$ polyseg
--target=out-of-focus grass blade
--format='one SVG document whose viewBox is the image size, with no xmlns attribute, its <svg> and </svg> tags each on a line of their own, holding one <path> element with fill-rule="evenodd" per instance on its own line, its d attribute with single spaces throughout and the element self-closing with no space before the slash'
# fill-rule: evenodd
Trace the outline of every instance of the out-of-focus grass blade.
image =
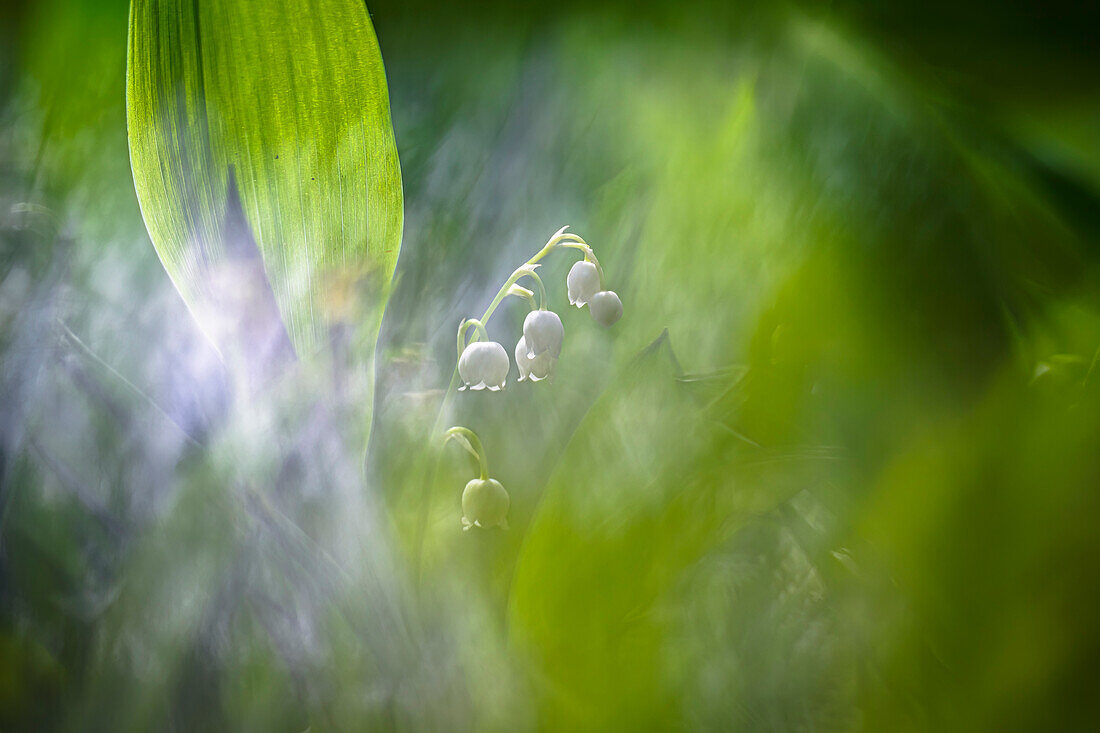
<svg viewBox="0 0 1100 733">
<path fill-rule="evenodd" d="M 683 593 L 683 584 L 699 560 L 723 548 L 753 516 L 765 513 L 828 476 L 832 468 L 819 458 L 762 462 L 770 454 L 747 444 L 714 422 L 714 410 L 702 411 L 684 384 L 665 335 L 626 366 L 578 427 L 549 482 L 517 558 L 511 590 L 509 629 L 553 704 L 547 707 L 543 726 L 552 729 L 642 727 L 661 717 L 674 702 L 676 681 L 666 667 L 669 658 L 688 664 L 710 653 L 690 648 L 692 635 L 676 631 L 674 620 L 691 617 L 703 600 Z M 735 370 L 728 370 L 727 380 L 738 379 Z"/>
<path fill-rule="evenodd" d="M 298 356 L 314 353 L 333 323 L 351 320 L 376 332 L 399 248 L 402 228 L 402 188 L 381 55 L 365 5 L 357 0 L 320 0 L 307 4 L 283 0 L 134 0 L 131 6 L 127 82 L 127 120 L 134 181 L 147 228 L 165 268 L 207 334 L 225 351 L 248 318 L 254 278 L 236 278 L 242 264 L 258 262 Z M 224 227 L 234 179 L 250 234 L 243 243 L 228 241 Z"/>
</svg>

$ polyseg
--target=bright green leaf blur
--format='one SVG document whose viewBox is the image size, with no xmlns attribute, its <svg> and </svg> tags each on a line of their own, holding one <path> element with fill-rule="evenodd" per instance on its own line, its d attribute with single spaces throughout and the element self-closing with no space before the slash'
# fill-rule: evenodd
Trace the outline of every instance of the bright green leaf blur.
<svg viewBox="0 0 1100 733">
<path fill-rule="evenodd" d="M 226 349 L 217 327 L 211 325 L 243 286 L 234 261 L 242 258 L 222 233 L 231 170 L 235 176 L 243 210 L 262 257 L 262 266 L 293 344 L 301 356 L 312 355 L 326 335 L 328 325 L 348 318 L 344 282 L 368 277 L 371 319 L 378 319 L 399 250 L 402 228 L 402 189 L 383 64 L 365 6 L 355 0 L 325 0 L 308 6 L 284 0 L 134 0 L 131 9 L 127 82 L 127 118 L 134 179 L 146 224 L 166 270 L 204 328 Z"/>
</svg>

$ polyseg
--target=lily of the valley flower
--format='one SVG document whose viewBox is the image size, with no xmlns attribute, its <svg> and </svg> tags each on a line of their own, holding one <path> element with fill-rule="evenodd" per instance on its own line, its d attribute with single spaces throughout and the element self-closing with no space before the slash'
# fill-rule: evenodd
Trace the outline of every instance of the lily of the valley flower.
<svg viewBox="0 0 1100 733">
<path fill-rule="evenodd" d="M 554 359 L 559 358 L 561 351 L 564 334 L 564 327 L 558 315 L 550 310 L 535 310 L 530 312 L 524 320 L 523 329 L 523 337 L 526 344 L 528 359 L 534 359 L 539 356 L 547 354 Z"/>
<path fill-rule="evenodd" d="M 500 482 L 489 477 L 488 462 L 483 446 L 475 432 L 463 426 L 455 426 L 446 431 L 444 442 L 454 440 L 478 461 L 480 476 L 466 483 L 461 500 L 463 512 L 462 522 L 464 531 L 474 527 L 487 528 L 497 526 L 507 528 L 507 515 L 510 505 L 509 495 Z"/>
<path fill-rule="evenodd" d="M 500 482 L 490 478 L 470 480 L 466 485 L 461 500 L 463 513 L 462 522 L 465 531 L 473 527 L 487 528 L 497 526 L 508 529 L 507 516 L 510 505 L 509 495 Z"/>
<path fill-rule="evenodd" d="M 550 356 L 549 351 L 532 358 L 528 358 L 528 351 L 525 338 L 521 337 L 516 345 L 515 358 L 520 375 L 518 381 L 529 380 L 533 382 L 548 378 L 551 374 L 557 360 Z"/>
<path fill-rule="evenodd" d="M 507 352 L 501 344 L 491 341 L 476 341 L 468 345 L 463 351 L 458 363 L 458 371 L 464 385 L 461 389 L 481 390 L 487 388 L 493 392 L 504 388 L 510 365 Z"/>
<path fill-rule="evenodd" d="M 606 327 L 610 326 L 619 320 L 623 313 L 623 305 L 618 295 L 613 291 L 602 291 L 594 294 L 588 302 L 589 309 L 592 317 L 596 322 Z"/>
<path fill-rule="evenodd" d="M 567 276 L 567 291 L 569 302 L 579 308 L 583 307 L 595 294 L 601 290 L 601 283 L 598 269 L 595 264 L 587 260 L 580 260 L 573 265 Z"/>
</svg>

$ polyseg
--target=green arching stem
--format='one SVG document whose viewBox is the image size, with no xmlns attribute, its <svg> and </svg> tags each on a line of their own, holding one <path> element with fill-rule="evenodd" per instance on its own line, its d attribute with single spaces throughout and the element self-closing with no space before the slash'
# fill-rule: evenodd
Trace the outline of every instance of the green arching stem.
<svg viewBox="0 0 1100 733">
<path fill-rule="evenodd" d="M 513 272 L 501 287 L 480 319 L 467 319 L 460 328 L 460 342 L 464 341 L 465 331 L 470 321 L 475 320 L 481 325 L 482 333 L 493 313 L 519 279 L 529 272 L 533 273 L 533 268 L 557 246 L 567 247 L 582 250 L 585 254 L 586 259 L 591 259 L 596 266 L 601 278 L 601 285 L 603 279 L 602 270 L 590 246 L 578 235 L 566 232 L 567 224 L 552 235 L 545 245 L 522 265 Z M 418 525 L 413 564 L 416 574 L 420 573 L 424 539 L 430 512 L 431 490 L 434 485 L 439 465 L 439 452 L 431 463 L 431 472 L 424 486 L 424 493 Z M 460 382 L 457 361 L 449 384 L 444 394 L 430 435 L 437 435 L 442 429 L 443 422 Z M 542 306 L 546 304 L 545 290 L 541 290 Z M 464 347 L 460 345 L 459 358 Z"/>
<path fill-rule="evenodd" d="M 539 294 L 539 310 L 547 310 L 547 293 L 543 282 L 535 270 L 538 265 L 519 267 L 516 272 L 523 271 L 519 278 L 528 277 L 533 279 L 537 286 Z M 512 292 L 510 287 L 509 292 Z"/>
<path fill-rule="evenodd" d="M 494 313 L 496 309 L 508 294 L 512 286 L 520 279 L 525 276 L 531 276 L 537 279 L 533 269 L 532 263 L 528 262 L 518 268 L 512 273 L 498 292 L 481 318 L 481 323 L 487 323 Z M 540 289 L 540 294 L 545 291 Z"/>
<path fill-rule="evenodd" d="M 480 340 L 488 341 L 487 332 L 482 322 L 476 319 L 465 319 L 459 326 L 457 334 L 457 344 L 458 358 L 461 359 L 462 354 L 467 345 L 466 338 L 466 333 L 472 324 L 475 328 L 475 332 Z M 456 375 L 457 373 L 457 364 L 456 366 Z"/>
<path fill-rule="evenodd" d="M 590 253 L 591 249 L 578 234 L 564 233 L 565 226 L 550 238 L 546 244 L 526 262 L 514 271 L 504 283 L 480 319 L 486 325 L 496 309 L 507 295 L 509 288 L 525 275 L 532 275 L 540 285 L 542 298 L 545 307 L 545 291 L 539 278 L 534 274 L 533 267 L 557 246 L 576 247 Z"/>
<path fill-rule="evenodd" d="M 528 301 L 531 311 L 536 310 L 538 307 L 532 291 L 517 284 L 513 284 L 509 289 L 508 295 L 511 295 L 524 298 Z"/>
<path fill-rule="evenodd" d="M 488 465 L 487 458 L 482 444 L 478 436 L 471 430 L 462 426 L 454 426 L 445 432 L 444 443 L 461 435 L 465 440 L 463 447 L 475 457 L 479 461 L 480 477 L 481 481 L 489 478 Z"/>
</svg>

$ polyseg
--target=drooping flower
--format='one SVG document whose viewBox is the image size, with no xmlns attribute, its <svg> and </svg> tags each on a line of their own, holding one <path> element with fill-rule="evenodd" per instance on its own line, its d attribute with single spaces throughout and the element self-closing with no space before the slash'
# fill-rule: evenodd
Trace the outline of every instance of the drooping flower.
<svg viewBox="0 0 1100 733">
<path fill-rule="evenodd" d="M 588 303 L 591 315 L 596 322 L 606 327 L 610 326 L 619 320 L 623 313 L 623 305 L 618 295 L 613 291 L 602 291 L 594 294 Z"/>
<path fill-rule="evenodd" d="M 567 290 L 569 302 L 579 308 L 583 307 L 595 294 L 601 290 L 601 283 L 598 269 L 595 264 L 586 260 L 580 260 L 573 265 L 567 276 Z"/>
<path fill-rule="evenodd" d="M 478 341 L 470 344 L 464 349 L 458 364 L 459 374 L 464 384 L 463 389 L 479 390 L 487 388 L 494 392 L 504 388 L 510 365 L 508 354 L 502 345 L 497 342 L 487 341 Z"/>
<path fill-rule="evenodd" d="M 534 310 L 529 313 L 525 319 L 523 326 L 523 337 L 527 347 L 527 358 L 532 359 L 547 353 L 551 358 L 556 359 L 560 356 L 564 334 L 564 327 L 558 315 L 552 311 L 544 310 Z"/>
<path fill-rule="evenodd" d="M 528 379 L 533 382 L 548 378 L 551 374 L 556 361 L 548 352 L 544 353 L 533 358 L 528 358 L 528 351 L 525 338 L 521 337 L 516 346 L 515 357 L 520 376 L 518 381 L 524 381 Z"/>
<path fill-rule="evenodd" d="M 507 516 L 510 505 L 509 495 L 500 482 L 490 478 L 479 479 L 468 481 L 462 495 L 462 508 L 463 512 L 462 523 L 465 530 L 475 527 L 487 528 L 497 526 L 507 528 Z"/>
</svg>

